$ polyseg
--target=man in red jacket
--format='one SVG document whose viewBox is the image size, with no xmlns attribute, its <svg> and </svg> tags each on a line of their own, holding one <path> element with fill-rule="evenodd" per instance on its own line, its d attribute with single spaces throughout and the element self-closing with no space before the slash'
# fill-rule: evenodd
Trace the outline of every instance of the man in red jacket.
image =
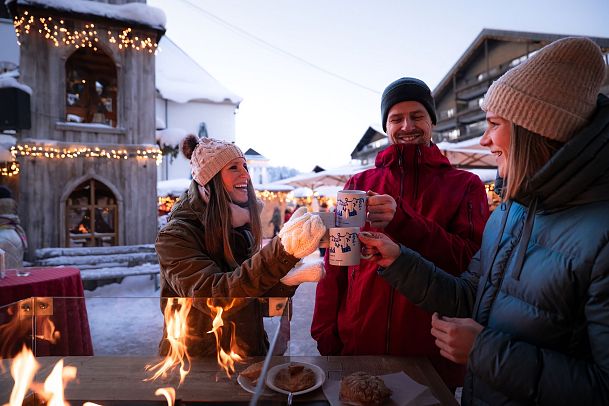
<svg viewBox="0 0 609 406">
<path fill-rule="evenodd" d="M 484 185 L 476 175 L 452 167 L 447 159 L 431 141 L 433 126 L 436 122 L 435 104 L 429 88 L 424 82 L 414 78 L 401 78 L 388 86 L 383 93 L 381 103 L 382 124 L 392 144 L 377 155 L 375 167 L 352 177 L 344 188 L 369 191 L 367 229 L 382 231 L 395 240 L 417 251 L 443 269 L 456 275 L 466 270 L 471 258 L 480 247 L 482 232 L 489 213 Z M 363 355 L 386 354 L 404 356 L 427 356 L 447 385 L 453 389 L 463 384 L 464 368 L 440 356 L 431 333 L 431 315 L 413 304 L 404 296 L 395 291 L 377 273 L 377 267 L 371 262 L 362 259 L 359 266 L 341 267 L 330 265 L 326 256 L 326 277 L 318 283 L 311 333 L 322 355 Z"/>
</svg>

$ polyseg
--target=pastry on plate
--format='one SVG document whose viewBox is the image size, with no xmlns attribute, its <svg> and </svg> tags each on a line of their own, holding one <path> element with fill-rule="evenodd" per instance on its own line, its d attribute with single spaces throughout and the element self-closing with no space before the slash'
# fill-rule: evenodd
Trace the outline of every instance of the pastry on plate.
<svg viewBox="0 0 609 406">
<path fill-rule="evenodd" d="M 382 379 L 364 372 L 357 372 L 345 377 L 341 380 L 339 397 L 342 402 L 352 405 L 365 406 L 381 405 L 390 398 L 392 391 L 387 387 Z"/>
<path fill-rule="evenodd" d="M 263 367 L 264 361 L 261 361 L 250 365 L 244 370 L 239 375 L 243 376 L 251 381 L 256 381 L 259 377 L 261 373 Z"/>
<path fill-rule="evenodd" d="M 281 369 L 274 377 L 273 384 L 279 388 L 291 392 L 298 392 L 312 387 L 316 382 L 316 377 L 314 372 L 309 368 L 303 365 L 290 363 L 289 365 Z"/>
</svg>

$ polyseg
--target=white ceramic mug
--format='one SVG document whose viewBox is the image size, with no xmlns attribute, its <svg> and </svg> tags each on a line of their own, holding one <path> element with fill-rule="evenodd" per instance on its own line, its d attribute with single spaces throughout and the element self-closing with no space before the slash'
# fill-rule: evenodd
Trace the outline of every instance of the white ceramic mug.
<svg viewBox="0 0 609 406">
<path fill-rule="evenodd" d="M 360 265 L 361 245 L 358 236 L 360 230 L 359 227 L 336 227 L 330 229 L 329 262 L 331 265 L 342 266 L 347 266 Z"/>
<path fill-rule="evenodd" d="M 329 229 L 335 227 L 335 212 L 311 212 L 317 215 L 321 218 L 323 223 L 326 227 L 326 232 L 320 241 L 319 246 L 321 248 L 328 248 L 329 244 Z"/>
<path fill-rule="evenodd" d="M 357 190 L 340 190 L 337 195 L 336 216 L 336 227 L 364 227 L 366 219 L 366 207 L 367 195 L 365 191 Z"/>
</svg>

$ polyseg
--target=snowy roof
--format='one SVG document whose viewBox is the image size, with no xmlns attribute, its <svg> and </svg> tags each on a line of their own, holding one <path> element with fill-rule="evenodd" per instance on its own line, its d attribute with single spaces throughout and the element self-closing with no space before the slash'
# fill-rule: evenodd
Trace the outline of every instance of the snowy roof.
<svg viewBox="0 0 609 406">
<path fill-rule="evenodd" d="M 162 98 L 181 103 L 192 101 L 208 101 L 216 103 L 228 102 L 237 106 L 242 100 L 241 98 L 227 89 L 165 35 L 159 43 L 160 51 L 156 57 L 156 86 Z"/>
<path fill-rule="evenodd" d="M 179 196 L 190 187 L 191 180 L 186 178 L 177 178 L 179 179 L 166 180 L 157 182 L 157 196 L 161 197 L 170 195 L 175 196 Z"/>
<path fill-rule="evenodd" d="M 32 93 L 32 89 L 28 86 L 17 81 L 14 77 L 8 76 L 1 76 L 0 79 L 0 88 L 17 88 L 31 95 Z"/>
<path fill-rule="evenodd" d="M 156 140 L 161 147 L 167 146 L 174 147 L 179 146 L 181 140 L 185 138 L 189 134 L 186 130 L 179 128 L 169 128 L 165 129 L 156 131 Z"/>
<path fill-rule="evenodd" d="M 58 10 L 76 14 L 90 15 L 109 19 L 119 21 L 144 25 L 158 30 L 165 31 L 166 17 L 163 11 L 159 8 L 148 6 L 142 3 L 131 3 L 120 5 L 109 4 L 85 0 L 5 0 L 7 6 L 12 3 L 23 6 L 29 6 L 44 9 Z"/>
</svg>

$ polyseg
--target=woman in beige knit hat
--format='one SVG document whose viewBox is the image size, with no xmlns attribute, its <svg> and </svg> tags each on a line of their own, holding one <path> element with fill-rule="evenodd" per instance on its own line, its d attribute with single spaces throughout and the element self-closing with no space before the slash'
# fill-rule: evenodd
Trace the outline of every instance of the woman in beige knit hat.
<svg viewBox="0 0 609 406">
<path fill-rule="evenodd" d="M 167 224 L 159 232 L 156 244 L 161 270 L 161 297 L 222 298 L 267 297 L 291 297 L 301 282 L 319 280 L 324 273 L 321 263 L 296 266 L 300 259 L 314 252 L 325 232 L 325 228 L 319 216 L 306 212 L 306 208 L 296 212 L 280 231 L 268 244 L 261 248 L 261 224 L 258 204 L 243 153 L 234 144 L 207 138 L 201 140 L 191 134 L 183 140 L 181 150 L 190 161 L 193 180 L 188 190 L 183 194 L 170 213 Z M 241 356 L 248 355 L 265 355 L 269 345 L 262 320 L 265 309 L 259 301 L 242 301 L 222 314 L 225 326 L 233 326 Z M 205 299 L 198 299 L 188 317 L 189 337 L 188 347 L 190 355 L 199 356 L 215 355 L 216 351 L 214 335 L 206 333 L 212 329 L 210 314 Z M 168 347 L 167 339 L 161 341 L 161 352 L 166 354 Z M 231 334 L 225 331 L 224 340 L 230 339 Z M 230 349 L 230 343 L 224 343 L 225 350 Z"/>
<path fill-rule="evenodd" d="M 442 356 L 468 366 L 461 404 L 565 405 L 570 404 L 607 405 L 609 400 L 609 98 L 599 93 L 606 80 L 607 67 L 602 52 L 594 42 L 585 38 L 564 38 L 546 46 L 525 62 L 509 71 L 492 84 L 485 96 L 482 108 L 486 111 L 488 127 L 480 142 L 496 155 L 499 174 L 504 179 L 503 203 L 491 216 L 485 228 L 481 249 L 474 257 L 467 272 L 458 277 L 447 274 L 409 248 L 395 244 L 382 234 L 361 236 L 362 243 L 375 254 L 376 263 L 385 268 L 379 273 L 411 301 L 434 313 L 431 329 Z"/>
</svg>

